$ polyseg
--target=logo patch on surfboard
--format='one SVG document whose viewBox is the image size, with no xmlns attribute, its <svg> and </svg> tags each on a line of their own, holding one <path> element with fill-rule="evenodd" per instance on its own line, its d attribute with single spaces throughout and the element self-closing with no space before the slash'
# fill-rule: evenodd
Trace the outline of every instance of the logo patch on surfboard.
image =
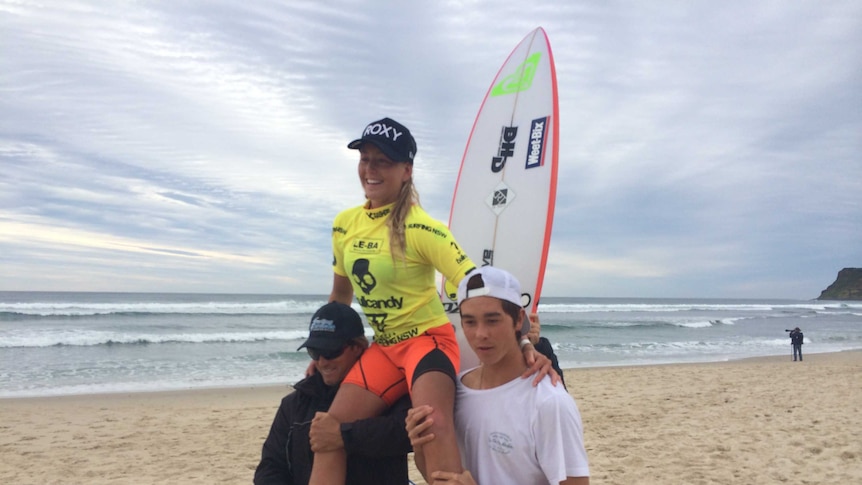
<svg viewBox="0 0 862 485">
<path fill-rule="evenodd" d="M 547 133 L 550 123 L 550 116 L 545 117 L 532 120 L 531 125 L 529 139 L 529 146 L 526 158 L 525 168 L 530 169 L 544 165 L 544 148 L 547 137 Z"/>
<path fill-rule="evenodd" d="M 488 206 L 496 215 L 500 215 L 511 203 L 515 197 L 515 193 L 504 182 L 500 182 L 485 200 L 485 201 Z"/>
<path fill-rule="evenodd" d="M 493 88 L 490 95 L 493 97 L 516 93 L 530 89 L 536 71 L 541 57 L 541 52 L 536 52 L 528 57 L 524 62 L 517 67 L 514 73 L 509 75 L 504 78 L 496 85 Z"/>
<path fill-rule="evenodd" d="M 502 126 L 501 133 L 498 149 L 497 156 L 492 157 L 491 170 L 494 173 L 498 173 L 504 168 L 508 158 L 514 156 L 518 127 L 516 126 Z"/>
</svg>

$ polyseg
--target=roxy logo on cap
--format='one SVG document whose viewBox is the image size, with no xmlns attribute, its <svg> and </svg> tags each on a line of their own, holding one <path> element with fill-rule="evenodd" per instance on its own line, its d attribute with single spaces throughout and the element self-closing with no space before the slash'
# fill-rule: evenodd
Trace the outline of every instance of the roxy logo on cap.
<svg viewBox="0 0 862 485">
<path fill-rule="evenodd" d="M 363 138 L 370 135 L 383 136 L 392 140 L 393 141 L 397 141 L 404 133 L 403 131 L 399 131 L 395 126 L 389 125 L 384 122 L 376 122 L 368 125 L 363 133 Z"/>
<path fill-rule="evenodd" d="M 391 118 L 383 118 L 367 125 L 360 138 L 347 145 L 349 149 L 359 149 L 366 143 L 371 143 L 381 150 L 387 157 L 397 162 L 413 162 L 417 149 L 415 140 L 407 128 Z"/>
</svg>

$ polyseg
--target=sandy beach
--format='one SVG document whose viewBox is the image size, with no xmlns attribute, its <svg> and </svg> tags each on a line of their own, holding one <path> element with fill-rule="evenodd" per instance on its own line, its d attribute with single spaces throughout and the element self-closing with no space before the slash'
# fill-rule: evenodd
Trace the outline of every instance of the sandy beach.
<svg viewBox="0 0 862 485">
<path fill-rule="evenodd" d="M 594 484 L 637 484 L 788 483 L 793 484 L 862 483 L 862 377 L 862 351 L 807 355 L 805 362 L 792 363 L 788 357 L 772 357 L 720 363 L 578 369 L 565 371 L 570 393 L 576 398 L 585 424 L 585 436 Z M 0 484 L 71 484 L 250 483 L 264 439 L 280 399 L 289 389 L 285 386 L 154 393 L 94 395 L 0 400 Z M 424 483 L 414 470 L 414 482 Z"/>
</svg>

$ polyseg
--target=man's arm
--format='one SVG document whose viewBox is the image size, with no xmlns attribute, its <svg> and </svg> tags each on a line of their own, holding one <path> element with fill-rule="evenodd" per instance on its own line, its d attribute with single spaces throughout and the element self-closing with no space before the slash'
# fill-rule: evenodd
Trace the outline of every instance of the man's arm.
<svg viewBox="0 0 862 485">
<path fill-rule="evenodd" d="M 566 484 L 582 484 L 589 483 L 589 470 L 588 459 L 584 443 L 583 425 L 575 402 L 571 396 L 557 390 L 547 395 L 537 404 L 531 433 L 535 436 L 536 454 L 540 466 L 548 477 Z"/>
<path fill-rule="evenodd" d="M 353 289 L 351 284 L 349 278 L 337 274 L 333 274 L 333 283 L 329 301 L 336 301 L 347 305 L 351 304 L 353 297 Z"/>
<path fill-rule="evenodd" d="M 411 406 L 409 396 L 404 396 L 390 407 L 382 416 L 361 420 L 351 423 L 345 423 L 341 425 L 342 438 L 344 442 L 344 448 L 347 453 L 373 457 L 390 457 L 406 455 L 413 450 L 405 428 L 405 421 L 407 413 Z"/>
<path fill-rule="evenodd" d="M 290 402 L 289 396 L 282 400 L 274 419 L 269 433 L 263 445 L 261 460 L 256 469 L 254 477 L 254 485 L 276 484 L 290 485 L 294 483 L 287 460 L 287 438 L 290 430 L 291 420 L 288 403 Z"/>
<path fill-rule="evenodd" d="M 405 420 L 406 428 L 412 446 L 414 450 L 414 460 L 416 467 L 427 482 L 429 478 L 426 472 L 426 465 L 422 446 L 435 438 L 435 434 L 427 432 L 433 423 L 433 418 L 428 417 L 432 414 L 433 410 L 430 405 L 423 405 L 416 408 L 410 409 Z"/>
<path fill-rule="evenodd" d="M 555 387 L 557 383 L 562 382 L 562 372 L 555 369 L 551 360 L 546 354 L 538 351 L 535 346 L 538 341 L 540 327 L 539 316 L 535 313 L 531 313 L 527 317 L 530 323 L 530 330 L 528 334 L 524 336 L 526 341 L 522 340 L 521 350 L 528 368 L 520 377 L 527 378 L 534 375 L 533 386 L 537 386 L 545 376 L 550 376 L 552 383 Z"/>
<path fill-rule="evenodd" d="M 348 454 L 354 454 L 371 458 L 381 458 L 405 456 L 412 450 L 404 423 L 410 404 L 409 397 L 405 396 L 388 409 L 383 415 L 347 423 L 339 423 L 329 412 L 318 411 L 311 423 L 309 433 L 311 449 L 316 453 L 343 450 Z"/>
<path fill-rule="evenodd" d="M 563 387 L 566 388 L 563 372 L 559 365 L 558 359 L 553 350 L 552 345 L 546 337 L 539 337 L 537 343 L 533 344 L 536 350 L 550 359 L 552 367 L 558 374 Z"/>
</svg>

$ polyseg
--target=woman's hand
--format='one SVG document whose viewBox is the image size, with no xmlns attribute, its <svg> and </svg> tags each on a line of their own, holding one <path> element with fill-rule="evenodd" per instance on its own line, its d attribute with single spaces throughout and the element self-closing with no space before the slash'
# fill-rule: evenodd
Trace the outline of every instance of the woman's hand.
<svg viewBox="0 0 862 485">
<path fill-rule="evenodd" d="M 305 373 L 305 377 L 310 377 L 315 374 L 316 370 L 316 365 L 315 361 L 310 361 L 309 364 L 306 369 Z"/>
</svg>

